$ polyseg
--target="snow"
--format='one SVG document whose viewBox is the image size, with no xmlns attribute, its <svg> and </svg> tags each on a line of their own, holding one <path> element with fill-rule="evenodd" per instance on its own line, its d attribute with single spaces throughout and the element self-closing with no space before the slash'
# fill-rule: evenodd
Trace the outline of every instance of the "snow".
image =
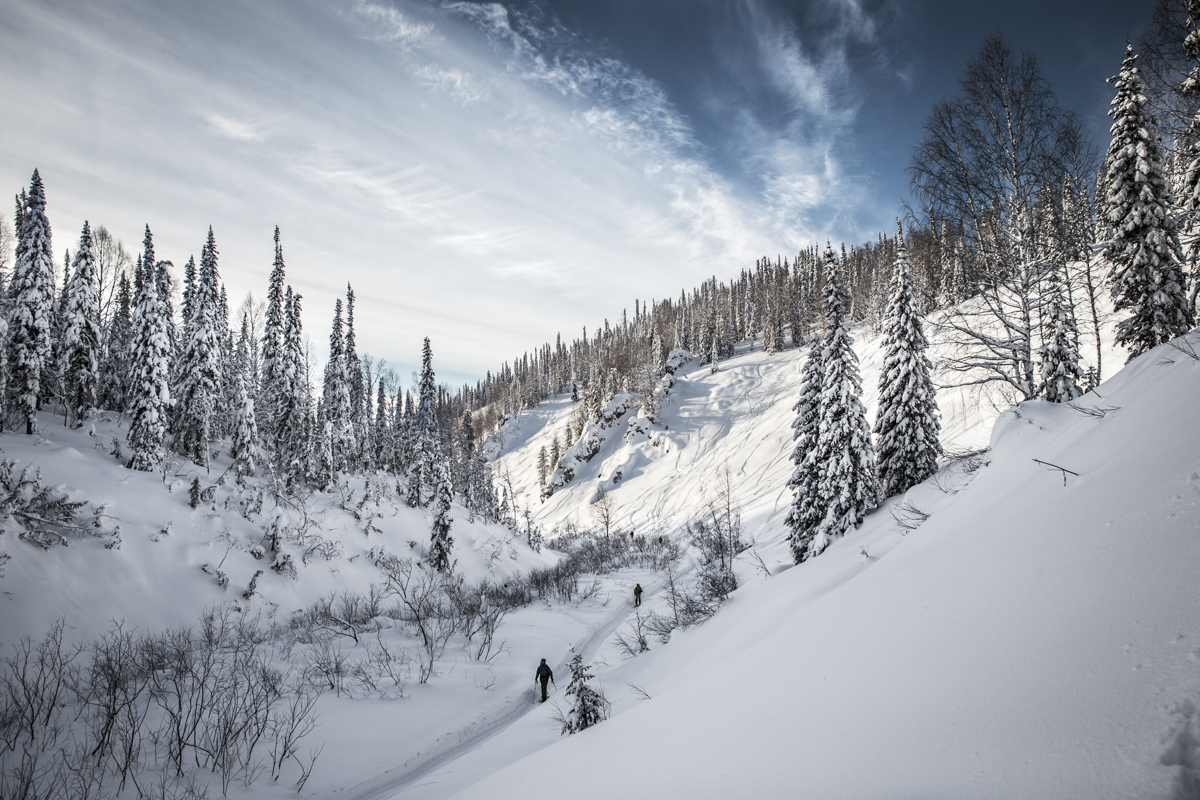
<svg viewBox="0 0 1200 800">
<path fill-rule="evenodd" d="M 319 726 L 304 747 L 325 747 L 301 796 L 317 798 L 696 797 L 1168 797 L 1184 744 L 1172 709 L 1200 701 L 1200 432 L 1193 401 L 1200 387 L 1200 361 L 1167 345 L 1145 355 L 1077 402 L 1080 409 L 1034 401 L 999 415 L 986 396 L 942 389 L 943 443 L 952 454 L 991 446 L 988 452 L 945 462 L 937 475 L 881 507 L 817 558 L 793 568 L 787 545 L 791 433 L 804 349 L 767 354 L 744 343 L 715 370 L 680 358 L 667 401 L 653 422 L 632 407 L 604 431 L 594 457 L 577 465 L 575 477 L 542 503 L 536 477 L 537 451 L 561 433 L 574 406 L 565 394 L 515 417 L 484 449 L 496 453 L 497 488 L 507 487 L 547 535 L 568 524 L 593 527 L 598 488 L 614 501 L 616 530 L 674 537 L 717 499 L 727 472 L 752 550 L 737 560 L 740 587 L 715 617 L 632 659 L 623 655 L 613 635 L 630 625 L 632 586 L 645 587 L 643 610 L 663 609 L 662 576 L 644 568 L 601 577 L 595 595 L 570 603 L 538 601 L 509 615 L 497 635 L 504 648 L 492 662 L 475 661 L 453 640 L 427 685 L 410 680 L 400 697 L 362 691 L 321 697 Z M 365 505 L 377 530 L 368 534 L 351 512 L 364 492 L 363 478 L 310 498 L 307 511 L 343 554 L 302 564 L 293 582 L 250 554 L 273 510 L 251 520 L 239 512 L 242 495 L 230 481 L 196 510 L 187 505 L 193 475 L 209 488 L 230 463 L 223 453 L 208 472 L 180 460 L 161 472 L 130 472 L 108 451 L 112 435 L 123 437 L 128 423 L 108 415 L 77 431 L 43 417 L 42 436 L 2 435 L 0 450 L 90 503 L 106 503 L 109 525 L 121 525 L 121 550 L 104 550 L 102 539 L 80 538 L 45 553 L 6 535 L 0 642 L 8 644 L 65 616 L 72 639 L 89 640 L 115 619 L 143 631 L 195 620 L 203 607 L 231 601 L 276 622 L 328 593 L 382 581 L 367 552 L 378 545 L 403 555 L 428 546 L 431 511 L 406 507 L 394 489 Z M 556 552 L 530 552 L 520 535 L 479 522 L 454 505 L 454 557 L 467 580 L 499 579 L 555 562 Z M 566 738 L 559 731 L 570 645 L 580 649 L 613 706 L 610 720 Z M 874 417 L 882 341 L 855 330 L 869 420 Z M 553 666 L 560 689 L 546 704 L 535 704 L 533 671 L 542 656 Z M 293 787 L 261 781 L 230 796 L 290 795 Z M 226 592 L 199 566 L 219 563 L 231 580 Z M 259 568 L 259 596 L 244 602 L 240 594 Z M 1106 341 L 1106 365 L 1124 360 Z M 1065 475 L 1033 458 L 1077 472 Z"/>
<path fill-rule="evenodd" d="M 699 798 L 741 796 L 932 797 L 1168 797 L 1174 772 L 1160 763 L 1172 707 L 1200 690 L 1200 595 L 1195 591 L 1200 555 L 1200 432 L 1193 399 L 1200 388 L 1200 360 L 1161 346 L 1080 400 L 1080 406 L 1115 409 L 1098 418 L 1061 405 L 1033 402 L 1001 415 L 992 434 L 989 462 L 969 475 L 955 465 L 888 504 L 820 557 L 737 594 L 714 620 L 600 676 L 610 688 L 632 680 L 654 696 L 649 701 L 618 700 L 613 719 L 504 768 L 455 797 L 557 796 L 569 785 L 572 797 L 654 796 Z M 889 512 L 907 501 L 931 515 L 917 530 L 902 537 Z M 1080 473 L 1066 476 L 1033 462 L 1034 457 Z"/>
</svg>

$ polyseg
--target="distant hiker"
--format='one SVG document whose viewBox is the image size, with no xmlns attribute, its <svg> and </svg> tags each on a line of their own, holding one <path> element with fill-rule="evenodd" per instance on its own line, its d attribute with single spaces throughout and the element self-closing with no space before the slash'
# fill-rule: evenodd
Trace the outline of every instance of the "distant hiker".
<svg viewBox="0 0 1200 800">
<path fill-rule="evenodd" d="M 548 682 L 554 682 L 553 673 L 551 669 L 548 665 L 545 658 L 542 658 L 539 666 L 536 671 L 535 682 L 540 681 L 541 691 L 541 702 L 545 702 L 548 696 L 547 689 Z"/>
<path fill-rule="evenodd" d="M 633 591 L 634 595 L 634 606 L 639 607 L 641 603 L 641 598 L 643 590 L 639 583 L 635 585 L 635 587 Z"/>
</svg>

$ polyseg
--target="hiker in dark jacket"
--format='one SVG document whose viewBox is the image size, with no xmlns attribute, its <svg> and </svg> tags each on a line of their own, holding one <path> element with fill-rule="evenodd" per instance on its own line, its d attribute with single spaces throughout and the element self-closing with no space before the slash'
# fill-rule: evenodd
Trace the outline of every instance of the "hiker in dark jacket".
<svg viewBox="0 0 1200 800">
<path fill-rule="evenodd" d="M 536 670 L 535 681 L 540 681 L 541 691 L 541 702 L 545 702 L 548 696 L 547 691 L 548 682 L 554 682 L 553 673 L 551 669 L 548 665 L 545 658 L 542 658 L 539 666 Z"/>
<path fill-rule="evenodd" d="M 633 591 L 634 597 L 634 606 L 639 607 L 641 603 L 641 598 L 643 590 L 640 584 L 635 584 L 635 587 Z"/>
</svg>

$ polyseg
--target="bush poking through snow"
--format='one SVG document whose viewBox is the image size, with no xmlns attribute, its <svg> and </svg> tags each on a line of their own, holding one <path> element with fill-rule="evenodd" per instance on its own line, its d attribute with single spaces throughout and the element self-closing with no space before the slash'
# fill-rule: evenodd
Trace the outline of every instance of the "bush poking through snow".
<svg viewBox="0 0 1200 800">
<path fill-rule="evenodd" d="M 198 627 L 180 626 L 155 634 L 135 635 L 116 624 L 90 645 L 71 646 L 64 641 L 64 622 L 59 620 L 39 642 L 28 636 L 11 646 L 11 653 L 0 661 L 0 796 L 49 799 L 110 798 L 131 788 L 140 797 L 206 798 L 208 790 L 195 784 L 195 776 L 202 770 L 213 774 L 225 796 L 234 780 L 249 786 L 263 773 L 278 780 L 287 762 L 296 761 L 301 785 L 312 771 L 313 760 L 303 761 L 298 754 L 299 743 L 315 728 L 314 705 L 320 694 L 289 669 L 274 667 L 276 652 L 267 644 L 268 636 L 255 619 L 237 615 L 228 606 L 205 612 Z"/>
<path fill-rule="evenodd" d="M 83 501 L 71 501 L 63 488 L 44 486 L 40 470 L 35 470 L 31 477 L 29 468 L 16 472 L 16 461 L 0 459 L 0 533 L 13 524 L 19 529 L 20 538 L 43 549 L 69 544 L 65 533 L 72 532 L 93 535 L 98 532 L 100 511 L 94 511 L 92 521 L 88 524 L 79 518 L 79 512 L 88 504 Z"/>
<path fill-rule="evenodd" d="M 618 632 L 615 637 L 618 648 L 628 657 L 634 657 L 650 649 L 647 637 L 652 631 L 648 624 L 656 616 L 652 611 L 644 615 L 640 609 L 635 609 L 634 618 L 629 621 L 625 632 Z"/>
<path fill-rule="evenodd" d="M 276 558 L 271 567 L 272 570 L 293 580 L 297 580 L 298 574 L 293 559 L 290 553 L 281 553 Z"/>
</svg>

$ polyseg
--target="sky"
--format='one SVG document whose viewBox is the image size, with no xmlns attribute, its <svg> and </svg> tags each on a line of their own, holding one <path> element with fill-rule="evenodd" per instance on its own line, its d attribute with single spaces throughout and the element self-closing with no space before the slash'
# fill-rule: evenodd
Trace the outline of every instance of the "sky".
<svg viewBox="0 0 1200 800">
<path fill-rule="evenodd" d="M 211 224 L 218 244 L 221 274 L 236 305 L 247 293 L 264 296 L 278 224 L 291 285 L 304 296 L 304 324 L 322 360 L 336 298 L 354 285 L 358 347 L 409 383 L 428 335 L 440 381 L 471 382 L 560 332 L 568 340 L 633 310 L 634 301 L 674 296 L 710 277 L 729 278 L 761 256 L 789 256 L 813 242 L 863 242 L 888 229 L 909 191 L 904 170 L 932 104 L 955 93 L 964 65 L 987 35 L 1000 30 L 1015 47 L 1035 51 L 1062 104 L 1081 114 L 1101 148 L 1107 143 L 1109 85 L 1125 46 L 1149 20 L 1153 0 L 1015 0 L 1006 3 L 941 0 L 542 0 L 495 3 L 412 0 L 0 0 L 0 190 L 17 193 L 37 167 L 45 183 L 56 252 L 75 246 L 84 220 L 104 225 L 136 251 L 148 223 L 159 255 L 179 266 L 198 253 Z"/>
</svg>

